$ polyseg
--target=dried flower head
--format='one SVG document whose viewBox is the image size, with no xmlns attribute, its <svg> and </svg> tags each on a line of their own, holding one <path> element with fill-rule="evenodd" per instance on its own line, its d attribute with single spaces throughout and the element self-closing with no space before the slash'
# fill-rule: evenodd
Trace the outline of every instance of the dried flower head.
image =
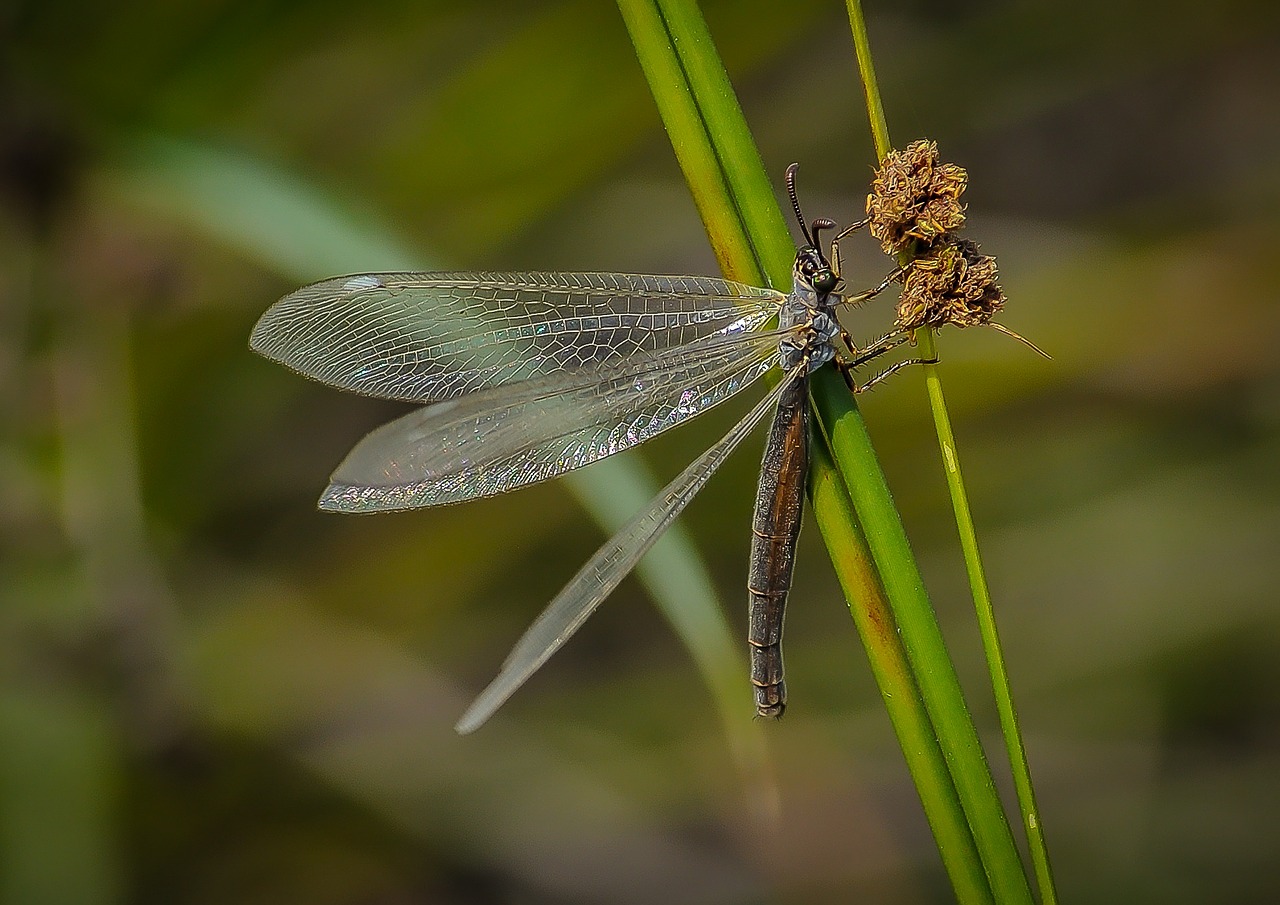
<svg viewBox="0 0 1280 905">
<path fill-rule="evenodd" d="M 866 204 L 870 230 L 888 255 L 912 250 L 915 242 L 928 247 L 945 235 L 959 229 L 964 223 L 964 206 L 958 201 L 967 184 L 967 172 L 958 165 L 941 162 L 936 142 L 922 140 L 913 142 L 903 150 L 890 152 L 877 169 Z"/>
<path fill-rule="evenodd" d="M 896 324 L 900 329 L 911 330 L 927 325 L 936 326 L 951 324 L 962 327 L 986 324 L 1003 308 L 1005 297 L 998 283 L 998 269 L 994 258 L 980 253 L 976 244 L 968 240 L 946 237 L 932 251 L 914 261 L 907 273 L 903 290 L 898 303 Z"/>
</svg>

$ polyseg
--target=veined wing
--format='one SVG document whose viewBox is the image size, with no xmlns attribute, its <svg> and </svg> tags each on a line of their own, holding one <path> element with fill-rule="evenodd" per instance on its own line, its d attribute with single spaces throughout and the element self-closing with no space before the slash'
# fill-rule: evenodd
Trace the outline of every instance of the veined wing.
<svg viewBox="0 0 1280 905">
<path fill-rule="evenodd" d="M 324 383 L 367 395 L 421 402 L 442 400 L 494 386 L 617 361 L 678 346 L 714 334 L 757 329 L 778 311 L 784 294 L 716 278 L 693 276 L 650 276 L 604 273 L 456 273 L 368 273 L 320 281 L 288 294 L 264 313 L 251 333 L 250 347 L 264 356 Z"/>
<path fill-rule="evenodd" d="M 456 726 L 457 732 L 466 734 L 478 728 L 576 632 L 630 571 L 739 444 L 772 409 L 785 390 L 807 366 L 807 361 L 794 369 L 727 434 L 667 485 L 647 508 L 636 515 L 588 561 L 529 628 L 508 657 L 498 675 L 469 707 Z"/>
<path fill-rule="evenodd" d="M 603 368 L 581 369 L 478 392 L 420 409 L 377 429 L 360 442 L 337 469 L 319 504 L 324 509 L 348 512 L 369 512 L 432 506 L 501 493 L 569 471 L 642 442 L 710 408 L 739 391 L 771 367 L 776 358 L 779 338 L 786 330 L 708 336 L 684 346 L 625 360 Z"/>
</svg>

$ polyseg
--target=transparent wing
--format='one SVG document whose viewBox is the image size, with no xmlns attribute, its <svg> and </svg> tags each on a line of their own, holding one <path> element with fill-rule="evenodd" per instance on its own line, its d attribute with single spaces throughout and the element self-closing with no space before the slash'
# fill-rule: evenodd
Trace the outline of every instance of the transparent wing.
<svg viewBox="0 0 1280 905">
<path fill-rule="evenodd" d="M 639 513 L 598 550 L 534 622 L 513 649 L 493 682 L 475 699 L 455 727 L 463 735 L 477 729 L 574 634 L 622 580 L 710 478 L 713 473 L 774 406 L 789 384 L 799 376 L 806 363 L 794 369 L 720 440 L 668 484 L 647 508 Z"/>
<path fill-rule="evenodd" d="M 306 286 L 276 302 L 258 321 L 249 340 L 252 349 L 303 374 L 339 388 L 373 396 L 424 402 L 443 400 L 485 388 L 620 360 L 685 344 L 709 335 L 759 328 L 776 312 L 785 296 L 775 291 L 708 277 L 549 273 L 387 273 L 338 277 Z"/>
<path fill-rule="evenodd" d="M 324 509 L 347 512 L 368 512 L 433 506 L 501 493 L 569 471 L 642 442 L 710 408 L 744 388 L 774 364 L 782 330 L 709 336 L 684 346 L 619 362 L 604 368 L 580 369 L 508 386 L 492 388 L 420 409 L 374 431 L 358 444 L 336 470 L 319 504 Z"/>
</svg>

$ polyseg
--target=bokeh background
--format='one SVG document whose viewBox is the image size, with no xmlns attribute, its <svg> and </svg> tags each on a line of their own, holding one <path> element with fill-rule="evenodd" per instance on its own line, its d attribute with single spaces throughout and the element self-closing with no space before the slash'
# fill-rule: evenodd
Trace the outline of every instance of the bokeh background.
<svg viewBox="0 0 1280 905">
<path fill-rule="evenodd" d="M 462 739 L 450 727 L 526 624 L 601 540 L 601 531 L 561 481 L 466 506 L 365 519 L 320 515 L 313 506 L 329 472 L 360 435 L 404 408 L 316 386 L 249 354 L 245 338 L 258 314 L 297 284 L 341 272 L 416 267 L 714 273 L 714 262 L 615 8 L 604 2 L 483 3 L 195 0 L 156 4 L 10 0 L 0 8 L 0 895 L 2 903 L 555 903 L 942 902 L 950 892 L 816 530 L 804 533 L 788 631 L 790 710 L 781 725 L 726 721 L 689 653 L 634 579 L 484 730 Z M 1003 321 L 1053 353 L 1049 363 L 991 330 L 941 335 L 946 383 L 1064 902 L 1273 902 L 1280 899 L 1280 310 L 1275 276 L 1280 234 L 1280 8 L 1269 2 L 871 2 L 867 16 L 895 141 L 927 136 L 970 171 L 970 233 L 999 258 L 1010 304 Z M 771 174 L 798 161 L 809 216 L 858 217 L 873 158 L 842 4 L 721 0 L 705 7 Z M 920 375 L 904 373 L 862 405 L 998 770 L 1002 758 Z M 732 632 L 733 669 L 745 669 L 743 586 L 756 452 L 740 452 L 682 519 Z M 627 457 L 664 481 L 723 431 L 748 403 L 741 399 Z M 867 242 L 847 252 L 869 285 L 887 264 Z M 887 303 L 857 312 L 849 327 L 869 337 L 889 320 Z"/>
</svg>

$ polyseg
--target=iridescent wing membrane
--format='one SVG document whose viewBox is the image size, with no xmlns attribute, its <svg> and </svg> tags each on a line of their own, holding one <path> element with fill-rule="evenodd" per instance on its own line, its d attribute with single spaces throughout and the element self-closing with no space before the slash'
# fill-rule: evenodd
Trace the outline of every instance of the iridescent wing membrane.
<svg viewBox="0 0 1280 905">
<path fill-rule="evenodd" d="M 319 381 L 369 396 L 420 402 L 439 401 L 494 386 L 611 363 L 682 345 L 710 335 L 755 329 L 776 312 L 784 296 L 778 292 L 708 277 L 549 273 L 385 273 L 332 278 L 302 288 L 275 303 L 257 323 L 249 343 L 255 351 Z"/>
<path fill-rule="evenodd" d="M 771 411 L 808 365 L 802 364 L 794 368 L 725 435 L 664 487 L 650 504 L 635 515 L 588 560 L 522 636 L 504 662 L 498 674 L 468 708 L 455 727 L 459 733 L 469 733 L 481 725 L 570 638 L 628 574 L 734 450 Z"/>
<path fill-rule="evenodd" d="M 762 374 L 776 359 L 778 333 L 762 330 L 787 297 L 775 291 L 707 277 L 542 273 L 394 273 L 340 277 L 307 286 L 283 298 L 261 317 L 249 341 L 253 350 L 321 382 L 366 395 L 432 403 L 367 435 L 339 467 L 321 501 L 322 508 L 353 512 L 417 508 L 491 495 L 549 478 L 635 445 L 721 402 Z"/>
</svg>

